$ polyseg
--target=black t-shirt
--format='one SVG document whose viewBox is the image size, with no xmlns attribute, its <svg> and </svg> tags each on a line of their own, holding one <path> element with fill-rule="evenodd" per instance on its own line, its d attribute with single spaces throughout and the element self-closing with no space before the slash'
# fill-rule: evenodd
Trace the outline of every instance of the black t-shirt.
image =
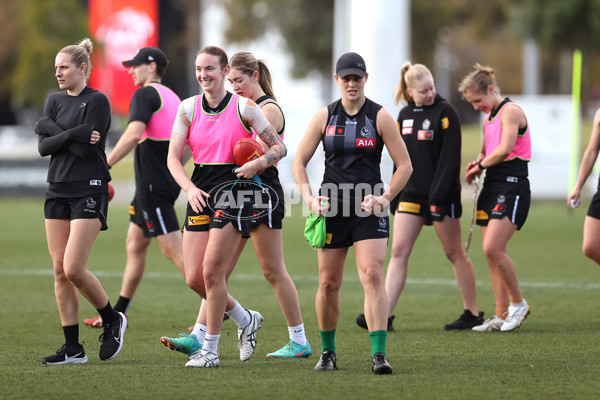
<svg viewBox="0 0 600 400">
<path fill-rule="evenodd" d="M 147 138 L 138 143 L 135 149 L 134 156 L 134 164 L 136 187 L 136 191 L 140 193 L 155 191 L 167 191 L 174 194 L 179 193 L 180 188 L 168 169 L 167 162 L 168 149 L 170 140 L 154 140 Z M 147 85 L 136 90 L 133 95 L 130 103 L 129 122 L 135 121 L 139 121 L 147 125 L 152 118 L 159 118 L 153 115 L 164 106 L 162 99 L 157 89 L 151 85 Z M 171 111 L 175 114 L 177 110 L 175 109 Z M 169 125 L 169 130 L 173 127 Z"/>
<path fill-rule="evenodd" d="M 443 204 L 450 198 L 455 198 L 460 196 L 461 129 L 459 117 L 454 107 L 438 94 L 432 105 L 418 107 L 412 102 L 400 110 L 397 120 L 399 128 L 412 162 L 413 172 L 406 185 L 399 195 L 403 200 L 429 204 Z"/>
<path fill-rule="evenodd" d="M 327 125 L 322 135 L 323 147 L 325 151 L 325 170 L 320 194 L 330 197 L 333 202 L 336 197 L 338 203 L 348 204 L 354 208 L 361 203 L 365 195 L 370 194 L 381 195 L 384 190 L 380 170 L 381 155 L 384 143 L 377 131 L 377 115 L 382 106 L 366 98 L 364 104 L 356 115 L 348 115 L 342 107 L 341 99 L 327 106 L 328 112 Z M 337 192 L 328 190 L 328 187 L 337 187 Z"/>
<path fill-rule="evenodd" d="M 107 184 L 111 178 L 106 161 L 105 144 L 111 121 L 110 106 L 105 95 L 98 91 L 86 86 L 78 96 L 69 96 L 66 91 L 51 94 L 48 98 L 43 113 L 44 117 L 56 124 L 57 131 L 35 132 L 39 134 L 38 150 L 42 156 L 51 155 L 47 179 L 49 183 L 49 194 L 65 197 L 75 197 L 107 190 Z M 99 131 L 101 139 L 95 144 L 89 144 L 90 136 L 93 130 Z"/>
</svg>

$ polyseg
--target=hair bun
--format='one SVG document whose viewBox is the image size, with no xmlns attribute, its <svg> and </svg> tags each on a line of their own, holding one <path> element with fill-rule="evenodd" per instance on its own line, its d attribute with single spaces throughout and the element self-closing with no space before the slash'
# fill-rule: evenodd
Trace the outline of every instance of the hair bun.
<svg viewBox="0 0 600 400">
<path fill-rule="evenodd" d="M 83 47 L 89 55 L 92 52 L 93 48 L 93 44 L 90 38 L 84 38 L 79 44 L 79 46 Z"/>
</svg>

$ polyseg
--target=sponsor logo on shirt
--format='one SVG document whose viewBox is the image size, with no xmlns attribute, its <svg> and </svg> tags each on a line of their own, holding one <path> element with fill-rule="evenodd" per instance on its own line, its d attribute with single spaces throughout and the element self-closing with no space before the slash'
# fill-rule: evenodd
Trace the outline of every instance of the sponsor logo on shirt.
<svg viewBox="0 0 600 400">
<path fill-rule="evenodd" d="M 101 186 L 101 180 L 90 180 L 90 186 Z"/>
<path fill-rule="evenodd" d="M 412 132 L 413 128 L 411 127 L 404 127 L 406 128 L 402 128 L 402 135 L 412 134 Z"/>
<path fill-rule="evenodd" d="M 405 119 L 404 121 L 403 119 L 402 127 L 412 127 L 414 122 L 414 120 L 412 119 Z"/>
<path fill-rule="evenodd" d="M 135 209 L 136 208 L 132 205 L 130 205 L 129 208 L 129 213 L 130 215 L 134 215 L 136 214 Z"/>
<path fill-rule="evenodd" d="M 507 178 L 507 182 L 516 183 L 518 183 L 518 178 L 516 177 L 508 176 Z"/>
<path fill-rule="evenodd" d="M 191 226 L 195 226 L 208 224 L 210 221 L 210 216 L 206 215 L 200 215 L 198 216 L 188 216 L 188 225 Z"/>
<path fill-rule="evenodd" d="M 433 130 L 422 130 L 424 129 L 420 130 L 419 129 L 417 139 L 420 140 L 429 140 L 429 141 L 433 140 L 434 133 Z"/>
<path fill-rule="evenodd" d="M 445 117 L 440 120 L 441 125 L 442 129 L 446 130 L 449 126 L 449 119 L 447 117 Z"/>
<path fill-rule="evenodd" d="M 328 126 L 326 131 L 326 135 L 328 136 L 335 135 L 344 135 L 345 133 L 345 127 L 339 126 Z"/>
<path fill-rule="evenodd" d="M 375 148 L 375 139 L 369 138 L 359 138 L 357 139 L 356 140 L 356 147 L 365 148 Z"/>
</svg>

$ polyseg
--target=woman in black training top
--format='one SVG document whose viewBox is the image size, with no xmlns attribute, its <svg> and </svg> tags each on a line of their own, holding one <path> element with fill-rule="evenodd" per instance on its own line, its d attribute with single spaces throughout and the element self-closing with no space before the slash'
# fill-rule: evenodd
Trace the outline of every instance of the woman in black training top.
<svg viewBox="0 0 600 400">
<path fill-rule="evenodd" d="M 104 322 L 104 331 L 100 336 L 101 345 L 99 355 L 102 360 L 110 359 L 117 355 L 122 347 L 127 321 L 124 315 L 113 310 L 106 294 L 98 279 L 86 269 L 87 260 L 99 231 L 107 229 L 106 218 L 108 206 L 108 183 L 111 179 L 106 161 L 105 142 L 111 119 L 109 102 L 102 93 L 86 86 L 91 67 L 89 54 L 92 50 L 92 41 L 86 38 L 78 44 L 65 47 L 57 55 L 55 61 L 55 73 L 61 92 L 51 94 L 48 98 L 42 116 L 36 125 L 35 131 L 39 138 L 38 150 L 42 156 L 51 156 L 47 180 L 49 184 L 44 207 L 46 233 L 49 252 L 53 262 L 55 286 L 55 295 L 66 342 L 55 354 L 42 358 L 42 364 L 86 363 L 87 359 L 83 346 L 79 343 L 78 300 L 78 290 L 97 309 Z"/>
</svg>

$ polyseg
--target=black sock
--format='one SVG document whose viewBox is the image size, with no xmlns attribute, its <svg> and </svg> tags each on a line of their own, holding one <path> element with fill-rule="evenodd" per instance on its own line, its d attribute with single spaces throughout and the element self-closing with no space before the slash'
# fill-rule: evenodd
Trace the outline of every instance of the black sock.
<svg viewBox="0 0 600 400">
<path fill-rule="evenodd" d="M 97 309 L 102 319 L 104 325 L 105 324 L 109 324 L 119 319 L 118 315 L 111 306 L 110 301 L 109 301 L 105 307 L 101 309 Z"/>
<path fill-rule="evenodd" d="M 130 299 L 120 296 L 116 304 L 113 309 L 119 312 L 126 313 L 128 309 L 131 299 Z"/>
<path fill-rule="evenodd" d="M 77 325 L 63 326 L 63 330 L 65 339 L 65 343 L 70 344 L 78 344 L 79 342 L 79 324 L 75 324 Z"/>
</svg>

